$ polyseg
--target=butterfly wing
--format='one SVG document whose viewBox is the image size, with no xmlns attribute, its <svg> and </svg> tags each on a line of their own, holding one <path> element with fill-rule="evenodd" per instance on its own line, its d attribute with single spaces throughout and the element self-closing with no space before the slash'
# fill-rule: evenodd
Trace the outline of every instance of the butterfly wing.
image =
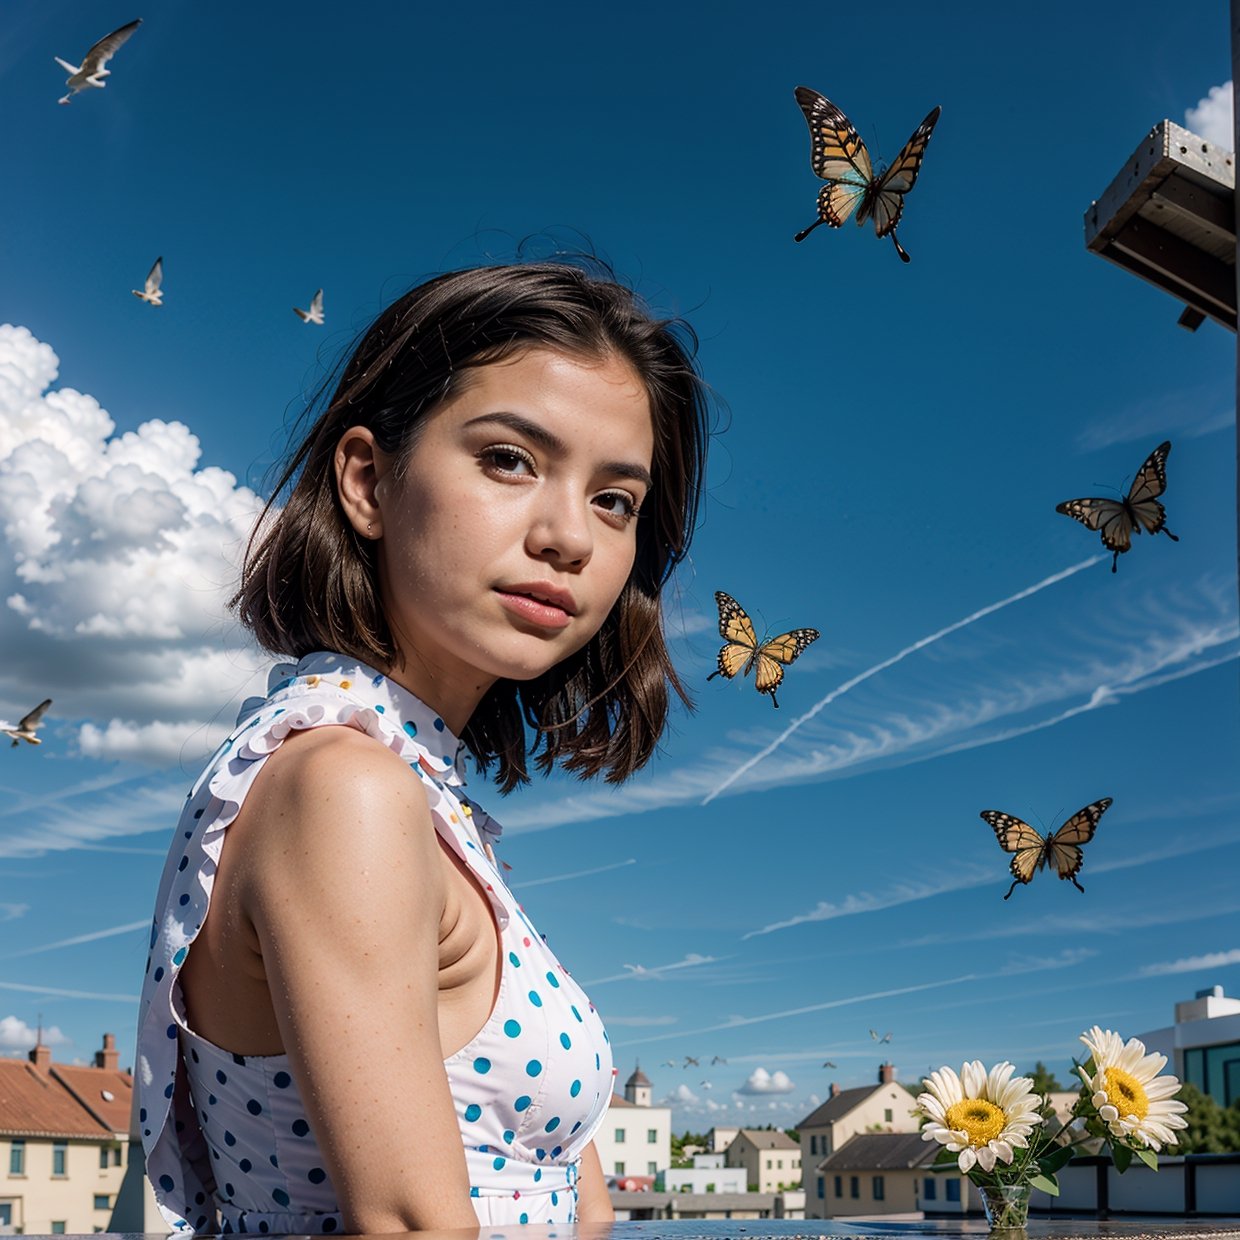
<svg viewBox="0 0 1240 1240">
<path fill-rule="evenodd" d="M 756 634 L 750 619 L 742 607 L 729 595 L 722 591 L 715 591 L 715 597 L 719 612 L 719 632 L 725 643 L 718 653 L 718 671 L 711 676 L 720 674 L 729 679 L 746 669 L 754 657 L 758 646 Z"/>
<path fill-rule="evenodd" d="M 773 700 L 775 691 L 783 680 L 783 667 L 791 663 L 814 641 L 820 636 L 819 630 L 804 628 L 790 631 L 763 643 L 755 652 L 756 664 L 755 680 L 757 691 L 771 695 Z"/>
<path fill-rule="evenodd" d="M 1136 526 L 1124 503 L 1103 497 L 1085 497 L 1064 501 L 1056 506 L 1056 511 L 1069 516 L 1091 529 L 1099 531 L 1103 544 L 1110 550 L 1118 554 L 1127 552 L 1131 545 L 1131 535 Z"/>
<path fill-rule="evenodd" d="M 1170 441 L 1166 441 L 1157 447 L 1145 461 L 1134 479 L 1127 497 L 1130 512 L 1150 534 L 1157 534 L 1165 525 L 1165 508 L 1156 500 L 1166 489 L 1165 463 L 1171 447 Z"/>
<path fill-rule="evenodd" d="M 896 227 L 902 213 L 905 195 L 913 188 L 922 164 L 926 147 L 941 112 L 941 107 L 936 106 L 920 124 L 891 165 L 878 180 L 869 211 L 873 216 L 876 232 L 879 237 L 884 237 Z"/>
<path fill-rule="evenodd" d="M 1055 867 L 1060 879 L 1070 880 L 1079 888 L 1075 877 L 1081 867 L 1083 860 L 1082 846 L 1092 839 L 1101 816 L 1112 803 L 1112 798 L 1103 798 L 1084 807 L 1070 818 L 1046 840 L 1047 861 Z"/>
<path fill-rule="evenodd" d="M 1019 818 L 997 810 L 986 810 L 979 815 L 992 827 L 1001 848 L 1005 851 L 1014 854 L 1010 863 L 1010 871 L 1017 882 L 1026 884 L 1030 882 L 1045 854 L 1046 842 L 1036 830 Z"/>
<path fill-rule="evenodd" d="M 810 130 L 812 143 L 811 164 L 816 176 L 831 183 L 819 193 L 819 212 L 832 227 L 839 227 L 846 221 L 864 197 L 873 180 L 872 164 L 864 142 L 852 124 L 840 109 L 819 93 L 800 85 L 794 92 Z"/>
</svg>

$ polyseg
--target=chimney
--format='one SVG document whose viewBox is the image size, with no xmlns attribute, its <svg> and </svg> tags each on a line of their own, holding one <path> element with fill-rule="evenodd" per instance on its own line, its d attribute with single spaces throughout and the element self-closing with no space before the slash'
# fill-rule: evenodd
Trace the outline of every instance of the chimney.
<svg viewBox="0 0 1240 1240">
<path fill-rule="evenodd" d="M 43 1044 L 40 1040 L 28 1053 L 29 1060 L 39 1070 L 49 1070 L 52 1060 L 51 1048 Z"/>
<path fill-rule="evenodd" d="M 837 1082 L 831 1082 L 830 1089 L 830 1097 L 834 1098 L 840 1095 L 841 1089 Z"/>
<path fill-rule="evenodd" d="M 887 1061 L 879 1065 L 878 1080 L 879 1084 L 885 1084 L 894 1083 L 896 1078 L 896 1067 Z"/>
<path fill-rule="evenodd" d="M 102 1049 L 95 1053 L 94 1067 L 111 1070 L 119 1070 L 119 1053 L 116 1048 L 114 1035 L 110 1033 L 104 1033 Z"/>
</svg>

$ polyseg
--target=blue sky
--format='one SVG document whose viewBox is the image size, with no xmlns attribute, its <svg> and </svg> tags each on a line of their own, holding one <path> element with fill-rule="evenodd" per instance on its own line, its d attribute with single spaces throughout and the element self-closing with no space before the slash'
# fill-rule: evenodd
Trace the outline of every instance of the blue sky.
<svg viewBox="0 0 1240 1240">
<path fill-rule="evenodd" d="M 723 404 L 701 527 L 670 604 L 677 654 L 699 709 L 677 713 L 657 761 L 621 791 L 553 778 L 503 801 L 473 789 L 503 823 L 513 888 L 607 1019 L 623 1080 L 638 1058 L 678 1127 L 798 1121 L 830 1087 L 870 1082 L 887 1054 L 904 1081 L 966 1057 L 1068 1067 L 1078 1032 L 1096 1022 L 1133 1034 L 1171 1022 L 1173 1003 L 1214 982 L 1240 993 L 1237 675 L 1232 336 L 1211 323 L 1184 333 L 1175 301 L 1085 251 L 1082 218 L 1153 123 L 1184 116 L 1229 76 L 1226 5 L 1199 6 L 1180 24 L 1142 0 L 1123 21 L 1060 4 L 1030 19 L 984 4 L 855 11 L 798 5 L 633 5 L 586 15 L 577 5 L 359 6 L 161 4 L 114 60 L 108 89 L 57 107 L 65 76 L 55 65 L 137 14 L 93 2 L 14 6 L 0 57 L 0 103 L 11 132 L 0 216 L 0 371 L 0 715 L 11 719 L 53 696 L 43 747 L 0 752 L 0 1049 L 19 1052 L 40 1013 L 61 1058 L 88 1058 L 108 1029 L 130 1063 L 146 921 L 180 798 L 263 664 L 220 609 L 246 524 L 305 394 L 378 309 L 426 274 L 587 240 L 661 311 L 686 315 L 701 336 L 700 364 Z M 944 109 L 899 231 L 912 263 L 854 225 L 791 242 L 815 216 L 808 134 L 791 92 L 803 82 L 839 103 L 884 164 L 935 103 Z M 705 682 L 715 659 L 714 590 L 728 590 L 770 631 L 812 624 L 823 636 L 787 674 L 778 712 L 747 683 Z M 1044 874 L 1005 901 L 1007 863 L 978 811 L 998 807 L 1046 829 L 1100 796 L 1113 797 L 1075 889 Z M 1160 440 L 1169 438 L 1168 539 L 1142 537 L 1113 576 L 1097 537 L 1053 510 L 1069 496 L 1116 493 Z M 161 254 L 166 304 L 156 311 L 129 296 Z M 324 287 L 327 326 L 304 326 L 290 311 Z M 701 1056 L 702 1070 L 660 1065 Z"/>
</svg>

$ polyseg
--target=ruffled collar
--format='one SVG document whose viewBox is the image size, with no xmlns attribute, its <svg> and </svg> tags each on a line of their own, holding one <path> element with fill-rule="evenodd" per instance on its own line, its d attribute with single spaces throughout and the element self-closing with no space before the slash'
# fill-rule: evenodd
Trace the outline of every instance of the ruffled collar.
<svg viewBox="0 0 1240 1240">
<path fill-rule="evenodd" d="M 319 651 L 306 655 L 296 663 L 277 663 L 269 673 L 267 702 L 287 690 L 316 687 L 320 684 L 336 688 L 396 723 L 415 743 L 424 756 L 424 763 L 447 784 L 458 787 L 465 783 L 464 768 L 466 746 L 447 726 L 434 710 L 409 691 L 385 675 L 351 656 L 329 651 Z M 243 704 L 238 722 L 254 709 L 256 704 L 253 699 Z"/>
</svg>

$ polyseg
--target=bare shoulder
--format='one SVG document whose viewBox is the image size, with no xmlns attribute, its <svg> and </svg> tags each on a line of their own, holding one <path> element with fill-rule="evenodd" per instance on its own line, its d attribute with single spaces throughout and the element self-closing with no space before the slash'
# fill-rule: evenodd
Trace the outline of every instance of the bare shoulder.
<svg viewBox="0 0 1240 1240">
<path fill-rule="evenodd" d="M 284 885 L 310 883 L 321 892 L 366 878 L 368 885 L 382 880 L 383 873 L 408 881 L 412 871 L 422 892 L 442 886 L 439 849 L 422 780 L 403 759 L 368 735 L 346 726 L 325 726 L 293 734 L 265 761 L 232 828 L 241 840 L 242 889 L 252 900 L 275 896 Z"/>
</svg>

